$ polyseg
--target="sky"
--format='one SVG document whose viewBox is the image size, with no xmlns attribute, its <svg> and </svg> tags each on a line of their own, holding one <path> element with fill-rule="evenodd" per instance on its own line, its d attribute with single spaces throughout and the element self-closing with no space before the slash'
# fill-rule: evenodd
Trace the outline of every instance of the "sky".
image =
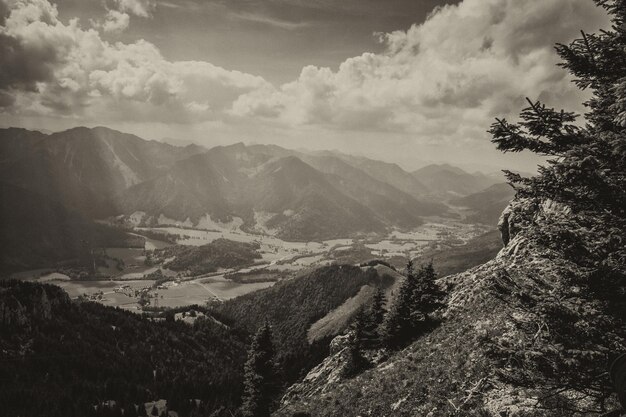
<svg viewBox="0 0 626 417">
<path fill-rule="evenodd" d="M 105 126 L 152 139 L 179 144 L 194 142 L 208 147 L 239 142 L 272 143 L 291 148 L 333 149 L 399 163 L 408 170 L 433 162 L 445 162 L 486 171 L 505 168 L 532 172 L 541 159 L 529 154 L 504 155 L 495 150 L 486 131 L 497 116 L 515 120 L 528 97 L 554 107 L 581 112 L 588 93 L 578 91 L 565 71 L 559 67 L 553 44 L 569 42 L 583 31 L 592 32 L 609 25 L 605 13 L 588 0 L 117 0 L 0 0 L 0 126 L 56 131 L 78 126 Z"/>
</svg>

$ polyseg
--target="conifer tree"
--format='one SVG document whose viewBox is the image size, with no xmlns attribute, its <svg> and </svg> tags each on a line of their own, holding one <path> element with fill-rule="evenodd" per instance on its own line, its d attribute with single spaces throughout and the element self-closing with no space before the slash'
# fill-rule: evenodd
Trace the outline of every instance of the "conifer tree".
<svg viewBox="0 0 626 417">
<path fill-rule="evenodd" d="M 412 320 L 414 316 L 413 309 L 413 295 L 416 285 L 412 261 L 408 261 L 406 271 L 406 276 L 392 305 L 384 321 L 383 336 L 385 343 L 388 347 L 397 347 L 405 343 L 411 338 L 413 325 Z"/>
<path fill-rule="evenodd" d="M 385 306 L 386 299 L 384 291 L 378 287 L 372 299 L 372 303 L 369 312 L 370 320 L 374 325 L 378 326 L 382 324 L 384 319 L 385 311 L 384 304 Z"/>
<path fill-rule="evenodd" d="M 546 329 L 550 329 L 549 336 L 533 347 L 532 358 L 519 356 L 513 361 L 507 358 L 507 362 L 518 365 L 512 372 L 519 381 L 519 373 L 536 368 L 538 374 L 526 379 L 534 388 L 540 375 L 561 392 L 567 386 L 569 398 L 585 398 L 589 415 L 604 412 L 605 402 L 610 393 L 608 379 L 599 376 L 605 374 L 603 355 L 620 345 L 623 349 L 626 274 L 624 270 L 626 232 L 626 0 L 595 0 L 596 4 L 609 12 L 612 27 L 594 34 L 585 33 L 568 45 L 558 44 L 556 50 L 562 60 L 561 66 L 569 71 L 578 87 L 591 93 L 584 105 L 587 109 L 583 123 L 577 122 L 578 116 L 571 112 L 551 108 L 542 103 L 527 99 L 529 105 L 520 113 L 520 122 L 512 123 L 504 119 L 496 119 L 490 130 L 493 141 L 502 152 L 529 151 L 549 158 L 548 163 L 540 168 L 537 176 L 529 178 L 510 172 L 505 173 L 519 195 L 537 206 L 548 199 L 566 205 L 569 215 L 553 226 L 548 222 L 533 230 L 538 240 L 560 251 L 568 260 L 584 267 L 585 273 L 561 278 L 565 285 L 557 286 L 541 304 L 533 307 Z M 575 306 L 579 298 L 604 307 L 593 312 L 594 325 L 583 331 L 581 325 L 585 309 Z M 565 291 L 571 284 L 583 288 L 575 298 Z M 581 240 L 579 233 L 586 230 L 589 238 Z M 548 393 L 543 397 L 555 400 L 556 394 Z M 588 405 L 595 401 L 595 411 Z M 599 320 L 600 311 L 607 314 Z"/>
<path fill-rule="evenodd" d="M 347 354 L 347 362 L 343 369 L 343 377 L 349 377 L 357 374 L 367 367 L 368 363 L 367 359 L 363 355 L 363 349 L 367 341 L 367 334 L 368 318 L 362 306 L 357 312 L 350 327 Z"/>
<path fill-rule="evenodd" d="M 498 149 L 504 152 L 530 151 L 551 158 L 547 165 L 539 168 L 539 175 L 528 179 L 506 170 L 508 178 L 521 197 L 547 198 L 566 203 L 576 211 L 589 210 L 609 216 L 622 224 L 626 211 L 626 139 L 625 135 L 626 119 L 626 0 L 595 0 L 611 14 L 613 28 L 597 34 L 586 34 L 568 45 L 558 44 L 556 49 L 563 61 L 560 65 L 574 75 L 577 87 L 593 92 L 592 98 L 583 104 L 590 110 L 585 116 L 587 124 L 576 123 L 578 116 L 574 113 L 547 107 L 543 104 L 527 99 L 529 106 L 520 113 L 520 123 L 511 123 L 504 119 L 496 119 L 490 130 L 492 138 Z"/>
<path fill-rule="evenodd" d="M 384 340 L 386 345 L 392 348 L 399 347 L 419 336 L 422 332 L 426 331 L 431 323 L 431 314 L 441 306 L 442 293 L 435 282 L 436 274 L 431 263 L 421 267 L 417 274 L 414 270 L 413 264 L 410 260 L 407 265 L 407 275 L 391 308 L 385 319 L 384 325 Z"/>
<path fill-rule="evenodd" d="M 369 347 L 380 347 L 381 341 L 382 326 L 384 321 L 385 313 L 385 309 L 384 307 L 386 300 L 384 292 L 381 288 L 378 288 L 374 295 L 369 309 L 366 332 L 366 345 Z"/>
<path fill-rule="evenodd" d="M 442 306 L 441 302 L 443 294 L 435 282 L 436 274 L 431 262 L 421 267 L 415 275 L 415 285 L 412 296 L 412 301 L 413 311 L 412 311 L 414 327 L 417 328 L 422 327 L 430 321 L 430 314 Z"/>
<path fill-rule="evenodd" d="M 272 340 L 272 330 L 267 320 L 264 325 L 259 329 L 254 338 L 248 354 L 248 359 L 245 365 L 245 374 L 243 403 L 241 409 L 243 416 L 250 417 L 268 417 L 271 411 L 273 399 L 278 387 L 277 374 L 275 364 L 275 353 Z"/>
</svg>

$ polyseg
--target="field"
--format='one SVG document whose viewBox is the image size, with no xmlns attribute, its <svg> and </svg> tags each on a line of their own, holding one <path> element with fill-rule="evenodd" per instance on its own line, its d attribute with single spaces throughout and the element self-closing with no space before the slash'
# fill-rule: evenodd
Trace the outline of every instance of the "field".
<svg viewBox="0 0 626 417">
<path fill-rule="evenodd" d="M 485 232 L 486 227 L 437 218 L 433 219 L 416 229 L 408 231 L 394 230 L 385 237 L 362 239 L 337 239 L 320 242 L 286 242 L 275 237 L 245 233 L 239 229 L 203 230 L 171 226 L 163 226 L 151 228 L 136 228 L 137 233 L 158 233 L 170 235 L 167 239 L 179 245 L 198 246 L 223 238 L 239 242 L 255 242 L 259 244 L 260 260 L 252 267 L 221 269 L 214 273 L 191 276 L 186 276 L 158 265 L 146 265 L 146 252 L 171 246 L 169 242 L 146 238 L 145 249 L 127 248 L 108 248 L 104 249 L 106 266 L 97 268 L 101 280 L 83 281 L 72 280 L 67 276 L 51 270 L 38 270 L 15 274 L 14 278 L 49 282 L 61 286 L 72 298 L 83 297 L 108 305 L 139 311 L 141 301 L 153 307 L 176 307 L 231 299 L 273 285 L 277 279 L 287 279 L 295 274 L 335 262 L 351 264 L 356 264 L 377 258 L 386 260 L 401 268 L 409 257 L 414 258 L 440 247 L 459 247 L 469 240 Z M 228 275 L 234 273 L 249 274 L 250 280 L 229 280 Z M 267 274 L 268 269 L 281 274 Z"/>
</svg>

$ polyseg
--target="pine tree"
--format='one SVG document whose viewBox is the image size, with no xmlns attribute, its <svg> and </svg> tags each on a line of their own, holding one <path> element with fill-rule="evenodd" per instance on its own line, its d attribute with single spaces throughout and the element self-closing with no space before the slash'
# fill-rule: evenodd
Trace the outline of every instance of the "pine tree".
<svg viewBox="0 0 626 417">
<path fill-rule="evenodd" d="M 421 267 L 416 274 L 410 260 L 407 266 L 407 275 L 391 308 L 385 319 L 383 330 L 383 336 L 385 343 L 388 347 L 395 348 L 402 346 L 420 335 L 429 328 L 432 323 L 431 314 L 441 306 L 442 294 L 435 282 L 436 274 L 431 263 Z"/>
<path fill-rule="evenodd" d="M 366 368 L 369 364 L 363 354 L 363 350 L 367 342 L 367 337 L 366 333 L 368 324 L 368 318 L 362 306 L 357 312 L 350 327 L 347 354 L 347 361 L 343 369 L 343 377 L 349 377 L 359 373 Z"/>
<path fill-rule="evenodd" d="M 272 339 L 272 330 L 267 320 L 264 325 L 259 329 L 254 338 L 248 354 L 248 359 L 245 365 L 245 375 L 243 404 L 241 410 L 243 415 L 247 417 L 268 417 L 271 411 L 273 399 L 278 387 L 277 374 L 274 361 L 275 355 Z"/>
<path fill-rule="evenodd" d="M 366 332 L 366 346 L 369 347 L 377 348 L 381 346 L 382 340 L 381 334 L 383 330 L 382 327 L 386 312 L 384 306 L 386 302 L 385 292 L 379 287 L 374 294 L 368 313 Z"/>
<path fill-rule="evenodd" d="M 579 88 L 592 90 L 594 96 L 584 104 L 590 110 L 585 116 L 588 123 L 584 125 L 575 123 L 578 116 L 571 112 L 559 111 L 528 99 L 529 106 L 522 111 L 520 123 L 511 123 L 504 119 L 497 119 L 491 127 L 490 132 L 498 149 L 504 152 L 529 151 L 552 158 L 547 166 L 539 168 L 539 175 L 528 179 L 507 171 L 508 178 L 521 197 L 547 198 L 566 203 L 576 211 L 590 210 L 613 218 L 623 224 L 626 207 L 626 139 L 625 135 L 626 121 L 626 6 L 625 0 L 595 0 L 599 5 L 610 12 L 613 22 L 612 30 L 603 31 L 599 34 L 586 34 L 569 45 L 557 44 L 556 51 L 564 61 L 560 65 L 570 71 L 576 78 L 575 82 Z"/>
<path fill-rule="evenodd" d="M 384 291 L 378 287 L 372 299 L 369 314 L 370 322 L 374 324 L 377 327 L 382 324 L 384 320 L 385 310 L 384 306 L 386 302 L 386 299 Z"/>
<path fill-rule="evenodd" d="M 123 412 L 124 417 L 136 417 L 138 416 L 136 407 L 135 406 L 133 403 L 129 403 L 124 406 L 124 414 Z"/>
<path fill-rule="evenodd" d="M 412 315 L 414 328 L 424 329 L 429 324 L 431 319 L 430 315 L 436 310 L 442 306 L 441 302 L 444 295 L 435 282 L 436 274 L 431 262 L 422 266 L 416 275 L 415 281 L 415 285 L 412 296 L 412 304 L 413 308 Z"/>
<path fill-rule="evenodd" d="M 392 305 L 385 319 L 383 326 L 383 336 L 385 343 L 388 347 L 398 347 L 410 340 L 412 336 L 412 317 L 414 317 L 413 308 L 413 295 L 416 284 L 413 267 L 413 263 L 409 260 L 406 270 L 406 276 Z"/>
<path fill-rule="evenodd" d="M 560 277 L 564 285 L 555 287 L 549 296 L 532 308 L 539 316 L 538 321 L 550 329 L 545 338 L 534 336 L 532 357 L 517 356 L 514 361 L 507 357 L 507 362 L 517 365 L 512 371 L 517 381 L 524 380 L 519 376 L 531 369 L 539 370 L 536 376 L 525 378 L 534 389 L 539 375 L 557 390 L 568 389 L 568 398 L 585 398 L 587 414 L 600 414 L 610 393 L 608 380 L 599 376 L 605 374 L 603 355 L 620 345 L 623 349 L 626 275 L 624 271 L 626 232 L 626 0 L 596 0 L 597 5 L 608 11 L 612 21 L 611 28 L 596 34 L 585 34 L 568 45 L 558 44 L 555 49 L 563 61 L 560 65 L 572 74 L 578 87 L 591 93 L 591 98 L 583 104 L 587 109 L 583 123 L 577 123 L 578 116 L 573 113 L 548 107 L 542 103 L 527 99 L 529 106 L 522 110 L 518 124 L 497 118 L 490 130 L 492 140 L 502 152 L 530 151 L 550 158 L 535 177 L 527 178 L 508 171 L 507 176 L 519 195 L 537 206 L 548 199 L 568 206 L 568 216 L 532 229 L 537 240 L 560 251 L 566 259 L 583 267 L 584 273 Z M 577 306 L 578 298 L 602 307 L 587 315 L 584 308 Z M 563 289 L 573 285 L 583 288 L 576 298 Z M 580 326 L 586 319 L 594 324 L 584 328 Z M 554 392 L 543 396 L 557 401 Z M 595 412 L 588 405 L 596 402 Z M 586 233 L 589 238 L 581 239 L 581 233 Z"/>
</svg>

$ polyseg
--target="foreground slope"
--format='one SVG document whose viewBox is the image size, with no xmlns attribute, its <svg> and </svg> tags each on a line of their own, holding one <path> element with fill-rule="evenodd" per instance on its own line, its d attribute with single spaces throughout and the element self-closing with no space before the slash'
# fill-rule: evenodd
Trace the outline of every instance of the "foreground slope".
<svg viewBox="0 0 626 417">
<path fill-rule="evenodd" d="M 626 346 L 625 309 L 624 301 L 602 291 L 600 280 L 615 281 L 618 288 L 624 289 L 624 247 L 614 247 L 609 266 L 602 258 L 590 256 L 581 261 L 577 250 L 593 253 L 604 247 L 608 231 L 596 223 L 584 225 L 592 219 L 575 217 L 567 206 L 548 201 L 535 208 L 529 201 L 518 201 L 503 215 L 502 226 L 506 246 L 494 260 L 465 272 L 440 279 L 439 284 L 449 292 L 447 307 L 441 314 L 443 321 L 441 326 L 382 364 L 353 379 L 326 385 L 326 381 L 311 380 L 310 384 L 319 384 L 313 397 L 290 399 L 275 415 L 286 416 L 295 411 L 307 411 L 313 416 L 371 416 L 461 415 L 554 416 L 587 415 L 611 404 L 611 386 L 605 371 L 611 355 Z M 579 247 L 563 248 L 558 235 L 562 229 L 571 232 Z M 608 276 L 593 272 L 594 264 L 600 264 Z"/>
</svg>

